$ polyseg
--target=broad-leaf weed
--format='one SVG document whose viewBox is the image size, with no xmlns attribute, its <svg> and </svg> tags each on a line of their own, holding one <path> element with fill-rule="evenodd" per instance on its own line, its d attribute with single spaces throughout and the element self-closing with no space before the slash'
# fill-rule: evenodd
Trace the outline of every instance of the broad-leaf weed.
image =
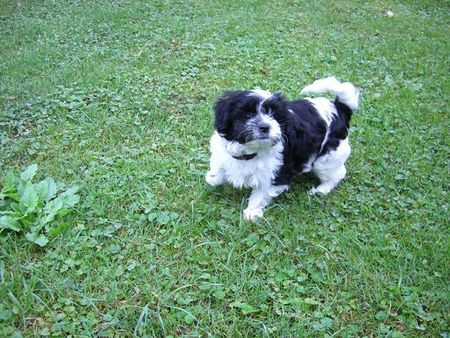
<svg viewBox="0 0 450 338">
<path fill-rule="evenodd" d="M 48 177 L 37 183 L 33 183 L 33 179 L 36 174 L 38 167 L 35 163 L 26 168 L 23 172 L 18 175 L 11 172 L 1 179 L 0 184 L 0 235 L 11 230 L 19 233 L 23 233 L 26 239 L 42 247 L 48 244 L 50 238 L 55 237 L 62 232 L 64 228 L 61 218 L 70 213 L 79 201 L 79 195 L 77 195 L 78 187 L 76 186 L 67 187 L 65 184 L 55 181 L 52 177 Z"/>
</svg>

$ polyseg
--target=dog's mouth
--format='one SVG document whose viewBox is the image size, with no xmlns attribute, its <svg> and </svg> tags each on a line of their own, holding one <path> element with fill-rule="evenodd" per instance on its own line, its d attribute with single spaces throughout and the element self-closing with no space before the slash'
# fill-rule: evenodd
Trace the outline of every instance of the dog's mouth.
<svg viewBox="0 0 450 338">
<path fill-rule="evenodd" d="M 280 142 L 281 141 L 281 137 L 275 137 L 277 138 L 273 138 L 271 139 L 272 145 L 273 146 L 274 146 Z"/>
<path fill-rule="evenodd" d="M 259 137 L 254 140 L 258 140 L 269 143 L 273 146 L 280 142 L 281 138 L 277 137 L 271 137 L 267 135 L 263 135 Z"/>
<path fill-rule="evenodd" d="M 237 139 L 238 142 L 244 145 L 252 146 L 256 146 L 259 148 L 267 148 L 273 146 L 277 144 L 281 141 L 281 133 L 277 126 L 270 126 L 265 124 L 263 125 L 256 125 L 246 129 L 240 133 Z"/>
<path fill-rule="evenodd" d="M 258 136 L 247 142 L 246 141 L 246 145 L 250 147 L 265 148 L 273 147 L 281 141 L 281 137 L 277 137 L 266 135 L 258 135 Z"/>
<path fill-rule="evenodd" d="M 258 134 L 257 132 L 254 138 L 256 140 L 266 141 L 272 143 L 272 145 L 274 145 L 278 143 L 281 139 L 281 136 L 277 135 L 279 134 L 274 134 L 267 132 L 259 132 Z"/>
</svg>

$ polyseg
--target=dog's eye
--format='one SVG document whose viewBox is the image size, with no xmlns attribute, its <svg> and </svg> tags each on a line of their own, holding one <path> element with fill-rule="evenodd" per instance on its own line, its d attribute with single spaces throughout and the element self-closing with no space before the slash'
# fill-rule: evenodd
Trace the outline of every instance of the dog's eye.
<svg viewBox="0 0 450 338">
<path fill-rule="evenodd" d="M 246 114 L 245 117 L 246 118 L 248 119 L 251 118 L 251 114 Z"/>
</svg>

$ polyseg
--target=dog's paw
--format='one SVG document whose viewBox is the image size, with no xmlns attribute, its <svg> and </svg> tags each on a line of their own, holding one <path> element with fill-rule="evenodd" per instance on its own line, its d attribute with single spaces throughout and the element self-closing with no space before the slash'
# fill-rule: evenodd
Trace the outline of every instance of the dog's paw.
<svg viewBox="0 0 450 338">
<path fill-rule="evenodd" d="M 308 195 L 315 195 L 319 194 L 324 195 L 328 194 L 331 190 L 331 189 L 326 188 L 319 186 L 314 188 L 313 188 L 308 191 Z"/>
<path fill-rule="evenodd" d="M 311 188 L 311 189 L 307 191 L 307 194 L 311 196 L 312 195 L 318 194 L 317 193 L 317 192 L 316 188 Z"/>
<path fill-rule="evenodd" d="M 252 209 L 248 208 L 243 211 L 243 213 L 244 219 L 247 221 L 251 221 L 255 222 L 256 221 L 263 216 L 263 210 L 261 209 Z"/>
<path fill-rule="evenodd" d="M 219 185 L 223 183 L 223 179 L 222 175 L 218 174 L 214 174 L 209 171 L 206 175 L 205 178 L 206 182 L 213 187 L 219 186 Z"/>
</svg>

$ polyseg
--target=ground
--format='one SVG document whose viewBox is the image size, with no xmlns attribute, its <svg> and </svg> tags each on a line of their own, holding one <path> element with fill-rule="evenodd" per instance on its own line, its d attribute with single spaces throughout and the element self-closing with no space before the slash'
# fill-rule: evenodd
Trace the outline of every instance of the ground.
<svg viewBox="0 0 450 338">
<path fill-rule="evenodd" d="M 63 219 L 66 230 L 42 248 L 11 231 L 0 232 L 0 336 L 62 335 L 83 336 L 328 336 L 448 336 L 448 185 L 449 1 L 355 1 L 14 1 L 0 0 L 0 176 L 11 170 L 19 171 L 36 162 L 39 178 L 48 177 L 81 187 L 75 211 Z M 323 197 L 305 193 L 317 182 L 310 174 L 297 178 L 295 187 L 274 201 L 257 224 L 242 221 L 241 214 L 249 192 L 226 187 L 212 189 L 203 181 L 208 165 L 208 141 L 213 129 L 212 103 L 225 90 L 259 87 L 284 93 L 288 98 L 297 98 L 302 87 L 327 74 L 352 82 L 361 89 L 361 107 L 352 120 L 352 154 L 348 162 L 348 176 L 333 193 Z"/>
</svg>

